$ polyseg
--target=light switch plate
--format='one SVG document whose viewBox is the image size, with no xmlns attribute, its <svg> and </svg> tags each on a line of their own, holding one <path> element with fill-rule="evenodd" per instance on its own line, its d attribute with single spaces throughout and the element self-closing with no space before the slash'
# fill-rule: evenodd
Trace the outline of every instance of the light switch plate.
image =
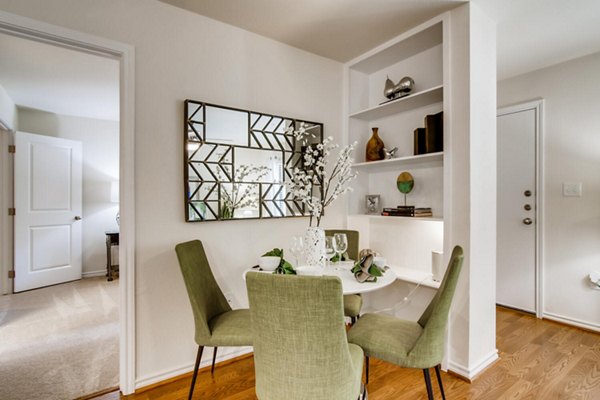
<svg viewBox="0 0 600 400">
<path fill-rule="evenodd" d="M 563 196 L 566 197 L 581 197 L 582 195 L 582 184 L 581 182 L 569 183 L 565 182 L 564 184 L 563 182 Z"/>
</svg>

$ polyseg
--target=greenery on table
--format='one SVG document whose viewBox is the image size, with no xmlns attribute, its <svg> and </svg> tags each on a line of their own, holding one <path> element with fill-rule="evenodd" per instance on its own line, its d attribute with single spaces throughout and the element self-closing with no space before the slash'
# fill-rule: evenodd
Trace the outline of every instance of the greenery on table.
<svg viewBox="0 0 600 400">
<path fill-rule="evenodd" d="M 347 252 L 346 252 L 342 254 L 341 260 L 340 261 L 340 256 L 337 252 L 332 258 L 328 261 L 334 262 L 343 261 L 351 261 Z"/>
<path fill-rule="evenodd" d="M 278 266 L 273 273 L 276 274 L 290 274 L 294 275 L 296 272 L 293 267 L 292 264 L 287 261 L 283 258 L 284 253 L 283 249 L 275 248 L 270 251 L 266 252 L 263 256 L 271 256 L 280 257 L 280 262 Z"/>
</svg>

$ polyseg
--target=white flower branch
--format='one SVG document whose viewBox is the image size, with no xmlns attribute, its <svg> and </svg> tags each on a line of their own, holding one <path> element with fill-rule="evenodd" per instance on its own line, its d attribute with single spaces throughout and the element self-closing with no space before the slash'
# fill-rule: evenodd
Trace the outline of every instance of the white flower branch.
<svg viewBox="0 0 600 400">
<path fill-rule="evenodd" d="M 306 147 L 303 156 L 303 169 L 295 168 L 293 172 L 292 179 L 288 184 L 289 189 L 296 199 L 300 200 L 306 207 L 310 213 L 310 219 L 309 223 L 312 227 L 313 217 L 316 218 L 318 227 L 325 208 L 339 197 L 353 190 L 349 185 L 352 180 L 356 178 L 357 174 L 351 167 L 353 161 L 352 154 L 357 144 L 355 142 L 341 149 L 329 176 L 327 174 L 327 169 L 331 152 L 339 147 L 337 144 L 332 143 L 333 137 L 328 137 L 316 145 L 310 145 L 309 140 L 317 137 L 309 131 L 315 126 L 307 126 L 302 122 L 298 130 L 293 131 L 294 137 Z M 319 187 L 322 193 L 320 197 L 314 196 L 315 189 Z"/>
<path fill-rule="evenodd" d="M 236 209 L 250 207 L 258 207 L 258 194 L 256 191 L 256 185 L 252 184 L 240 183 L 246 181 L 258 182 L 269 174 L 271 171 L 268 167 L 264 166 L 240 165 L 234 172 L 232 179 L 231 188 L 230 192 L 223 183 L 229 183 L 229 181 L 223 178 L 223 173 L 219 170 L 217 170 L 218 181 L 221 185 L 221 191 L 223 198 L 223 204 L 230 212 L 232 217 Z"/>
</svg>

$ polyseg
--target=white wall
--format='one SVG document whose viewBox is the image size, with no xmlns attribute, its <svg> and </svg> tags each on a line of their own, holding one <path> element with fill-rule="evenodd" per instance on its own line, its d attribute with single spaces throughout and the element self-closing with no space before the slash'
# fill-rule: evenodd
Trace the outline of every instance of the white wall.
<svg viewBox="0 0 600 400">
<path fill-rule="evenodd" d="M 546 316 L 600 330 L 600 291 L 591 289 L 586 276 L 593 270 L 600 271 L 600 53 L 588 56 L 498 82 L 498 107 L 542 97 L 545 101 L 544 112 L 543 186 L 545 199 L 544 232 L 544 298 L 543 311 Z M 583 186 L 583 197 L 562 197 L 562 182 L 581 182 Z"/>
<path fill-rule="evenodd" d="M 9 130 L 14 130 L 15 125 L 17 117 L 17 110 L 15 104 L 4 88 L 4 87 L 0 85 L 0 127 L 5 126 L 3 127 Z"/>
<path fill-rule="evenodd" d="M 118 208 L 118 204 L 111 203 L 110 195 L 111 183 L 119 180 L 119 122 L 67 116 L 25 108 L 19 108 L 18 117 L 18 130 L 43 135 L 81 141 L 83 148 L 83 228 L 82 232 L 83 250 L 83 276 L 102 275 L 106 273 L 106 256 L 105 231 L 119 230 L 115 219 Z"/>
<path fill-rule="evenodd" d="M 28 1 L 0 0 L 0 9 L 57 25 L 135 45 L 136 125 L 136 330 L 137 384 L 145 384 L 191 369 L 196 349 L 193 339 L 194 328 L 191 310 L 174 251 L 175 243 L 197 238 L 203 240 L 217 280 L 226 293 L 232 293 L 235 305 L 247 305 L 247 296 L 241 273 L 263 252 L 276 246 L 287 246 L 291 235 L 303 231 L 309 222 L 307 218 L 278 220 L 184 223 L 184 211 L 182 155 L 183 139 L 183 101 L 187 98 L 325 123 L 325 133 L 341 142 L 342 65 L 338 63 L 156 1 L 142 0 L 106 0 L 101 2 L 90 0 L 34 0 Z M 340 200 L 328 213 L 322 224 L 327 228 L 343 224 L 344 202 Z M 204 362 L 212 355 L 208 350 Z"/>
</svg>

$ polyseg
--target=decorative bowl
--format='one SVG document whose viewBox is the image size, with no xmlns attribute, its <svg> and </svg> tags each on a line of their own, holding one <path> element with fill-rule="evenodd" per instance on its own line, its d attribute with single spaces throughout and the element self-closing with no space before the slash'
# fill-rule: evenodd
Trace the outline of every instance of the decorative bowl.
<svg viewBox="0 0 600 400">
<path fill-rule="evenodd" d="M 276 256 L 261 256 L 259 259 L 258 263 L 259 267 L 263 270 L 269 271 L 273 271 L 279 266 L 281 259 L 280 257 Z"/>
</svg>

